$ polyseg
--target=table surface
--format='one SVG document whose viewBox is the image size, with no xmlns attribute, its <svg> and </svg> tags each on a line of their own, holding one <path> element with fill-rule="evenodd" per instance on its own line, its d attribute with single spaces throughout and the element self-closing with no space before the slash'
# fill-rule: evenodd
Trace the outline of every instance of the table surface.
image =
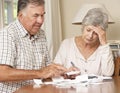
<svg viewBox="0 0 120 93">
<path fill-rule="evenodd" d="M 120 93 L 120 77 L 116 76 L 118 77 L 113 77 L 113 79 L 111 80 L 106 80 L 101 83 L 103 84 L 93 84 L 86 86 L 82 86 L 72 87 L 68 88 L 58 87 L 54 85 L 41 85 L 40 87 L 34 88 L 34 85 L 31 85 L 25 86 L 21 88 L 14 92 L 15 93 Z"/>
</svg>

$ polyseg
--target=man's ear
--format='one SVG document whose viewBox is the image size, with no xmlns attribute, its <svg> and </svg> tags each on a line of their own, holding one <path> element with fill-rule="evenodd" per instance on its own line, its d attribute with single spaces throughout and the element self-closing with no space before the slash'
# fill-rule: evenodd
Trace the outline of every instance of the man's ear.
<svg viewBox="0 0 120 93">
<path fill-rule="evenodd" d="M 26 14 L 24 10 L 23 10 L 18 13 L 18 17 L 26 16 Z"/>
<path fill-rule="evenodd" d="M 20 17 L 23 15 L 21 11 L 20 11 L 17 16 Z"/>
</svg>

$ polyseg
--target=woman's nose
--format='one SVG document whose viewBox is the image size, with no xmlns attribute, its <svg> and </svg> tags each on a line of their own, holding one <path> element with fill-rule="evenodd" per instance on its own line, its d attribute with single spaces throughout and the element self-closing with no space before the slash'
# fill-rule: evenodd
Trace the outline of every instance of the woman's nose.
<svg viewBox="0 0 120 93">
<path fill-rule="evenodd" d="M 90 32 L 89 35 L 90 38 L 94 37 L 93 36 L 93 32 Z"/>
</svg>

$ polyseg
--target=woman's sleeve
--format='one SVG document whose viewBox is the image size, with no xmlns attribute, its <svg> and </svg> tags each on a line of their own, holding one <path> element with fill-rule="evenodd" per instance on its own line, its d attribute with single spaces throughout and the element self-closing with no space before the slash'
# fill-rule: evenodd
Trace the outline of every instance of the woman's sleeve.
<svg viewBox="0 0 120 93">
<path fill-rule="evenodd" d="M 100 47 L 100 51 L 102 58 L 101 59 L 102 63 L 101 61 L 102 75 L 105 76 L 112 76 L 114 72 L 114 61 L 112 52 L 109 45 L 107 44 L 105 45 Z"/>
<path fill-rule="evenodd" d="M 54 63 L 58 63 L 59 64 L 64 65 L 64 64 L 66 61 L 65 62 L 67 54 L 68 44 L 67 40 L 64 40 L 61 44 L 59 49 L 55 57 L 54 62 Z"/>
</svg>

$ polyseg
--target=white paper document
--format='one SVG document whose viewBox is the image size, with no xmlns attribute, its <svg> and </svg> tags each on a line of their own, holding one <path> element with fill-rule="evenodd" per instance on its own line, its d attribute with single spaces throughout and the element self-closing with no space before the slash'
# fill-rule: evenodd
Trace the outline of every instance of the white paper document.
<svg viewBox="0 0 120 93">
<path fill-rule="evenodd" d="M 112 79 L 112 77 L 107 77 L 99 76 L 92 74 L 89 75 L 87 74 L 83 75 L 80 75 L 78 76 L 74 79 L 73 80 L 69 79 L 65 79 L 62 77 L 56 77 L 52 78 L 52 81 L 48 82 L 42 82 L 42 80 L 40 79 L 34 79 L 35 84 L 39 85 L 42 84 L 53 84 L 59 87 L 64 87 L 77 86 L 81 86 L 79 85 L 84 86 L 86 86 L 90 84 L 102 84 L 102 81 L 105 79 Z"/>
</svg>

